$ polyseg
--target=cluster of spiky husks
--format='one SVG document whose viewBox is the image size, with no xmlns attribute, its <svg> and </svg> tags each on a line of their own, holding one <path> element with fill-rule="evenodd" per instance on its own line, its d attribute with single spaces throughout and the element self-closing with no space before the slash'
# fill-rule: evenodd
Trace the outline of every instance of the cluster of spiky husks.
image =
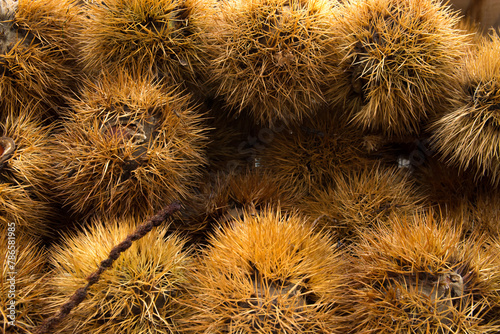
<svg viewBox="0 0 500 334">
<path fill-rule="evenodd" d="M 164 92 L 161 86 L 152 82 L 149 76 L 136 73 L 132 75 L 123 71 L 114 76 L 105 74 L 96 82 L 86 81 L 80 99 L 72 101 L 73 112 L 68 113 L 62 130 L 54 136 L 53 158 L 55 162 L 54 169 L 56 174 L 54 191 L 73 211 L 86 216 L 96 213 L 118 216 L 129 215 L 139 218 L 158 210 L 167 201 L 185 197 L 190 187 L 194 186 L 199 175 L 199 169 L 205 162 L 204 149 L 206 142 L 200 115 L 189 105 L 189 97 L 169 87 L 170 92 Z"/>
<path fill-rule="evenodd" d="M 281 121 L 292 123 L 314 115 L 315 110 L 325 102 L 322 92 L 327 84 L 327 74 L 332 71 L 333 63 L 329 62 L 327 56 L 331 53 L 332 25 L 331 21 L 335 3 L 325 0 L 227 0 L 220 5 L 221 17 L 212 33 L 212 43 L 215 58 L 210 68 L 218 87 L 218 93 L 224 97 L 227 104 L 241 111 L 247 108 L 257 122 L 267 125 Z"/>
<path fill-rule="evenodd" d="M 131 247 L 114 262 L 112 267 L 102 273 L 99 281 L 90 287 L 87 293 L 87 297 L 58 328 L 56 332 L 87 333 L 175 333 L 178 328 L 177 320 L 182 314 L 183 306 L 176 301 L 182 293 L 186 282 L 186 271 L 191 261 L 188 250 L 184 249 L 185 241 L 177 235 L 167 235 L 169 227 L 163 226 L 132 243 Z M 54 270 L 49 282 L 54 294 L 49 300 L 51 309 L 58 309 L 79 288 L 87 284 L 87 277 L 96 270 L 99 261 L 106 259 L 112 248 L 124 240 L 136 227 L 140 221 L 133 219 L 94 220 L 92 226 L 77 235 L 66 235 L 63 239 L 63 244 L 55 247 L 50 254 Z"/>
<path fill-rule="evenodd" d="M 342 276 L 344 269 L 344 261 L 340 252 L 335 250 L 328 234 L 315 233 L 311 225 L 295 214 L 283 215 L 268 209 L 255 215 L 247 213 L 228 227 L 219 230 L 212 236 L 209 247 L 205 249 L 194 270 L 189 274 L 190 282 L 190 293 L 185 301 L 192 309 L 193 314 L 185 319 L 187 331 L 195 333 L 334 333 L 341 332 L 339 325 L 337 301 L 341 298 L 344 290 Z"/>
<path fill-rule="evenodd" d="M 351 0 L 337 12 L 335 25 L 338 43 L 336 56 L 340 65 L 330 87 L 329 100 L 344 105 L 351 121 L 366 129 L 387 134 L 400 135 L 419 131 L 420 123 L 436 112 L 436 105 L 449 95 L 456 80 L 454 74 L 457 64 L 465 52 L 466 37 L 455 28 L 457 16 L 437 0 L 371 0 L 363 1 Z"/>
<path fill-rule="evenodd" d="M 52 210 L 49 202 L 45 197 L 51 160 L 44 152 L 49 144 L 49 134 L 52 126 L 43 126 L 34 116 L 29 104 L 17 115 L 9 114 L 0 118 L 0 222 L 2 226 L 6 225 L 11 222 L 15 222 L 19 229 L 28 234 L 39 236 L 48 234 L 48 218 Z"/>
<path fill-rule="evenodd" d="M 120 70 L 121 66 L 139 66 L 150 70 L 162 77 L 172 78 L 179 83 L 186 79 L 191 80 L 205 72 L 206 60 L 207 56 L 200 43 L 200 33 L 207 30 L 205 24 L 213 24 L 208 18 L 212 12 L 214 2 L 207 0 L 108 0 L 88 2 L 84 8 L 87 18 L 83 23 L 80 37 L 81 57 L 86 71 L 95 71 L 104 68 L 111 70 Z"/>
<path fill-rule="evenodd" d="M 500 150 L 496 131 L 500 101 L 500 37 L 494 33 L 485 39 L 463 33 L 455 14 L 438 0 L 0 0 L 0 234 L 0 248 L 9 250 L 9 228 L 16 227 L 16 328 L 7 324 L 5 306 L 10 298 L 5 256 L 0 284 L 0 332 L 23 332 L 52 333 L 150 334 L 171 333 L 383 333 L 500 333 L 500 191 Z M 88 224 L 54 242 L 51 267 L 44 266 L 44 254 L 27 237 L 56 237 L 49 218 Z M 179 199 L 183 208 L 171 225 L 152 230 L 154 218 L 136 229 L 138 223 L 173 199 Z M 432 135 L 439 156 L 419 145 Z M 425 150 L 423 160 L 415 162 L 412 150 Z M 394 166 L 408 156 L 408 169 Z M 40 324 L 41 312 L 55 312 Z M 179 238 L 178 230 L 189 235 L 190 239 Z M 420 212 L 436 204 L 427 216 Z M 495 240 L 486 240 L 485 235 L 497 235 Z M 196 94 L 186 96 L 181 87 Z M 194 246 L 201 251 L 192 258 Z M 45 270 L 53 271 L 48 281 Z"/>
<path fill-rule="evenodd" d="M 495 305 L 498 301 L 499 286 L 498 259 L 498 250 L 488 245 L 485 238 L 461 242 L 461 230 L 446 221 L 436 221 L 431 214 L 391 220 L 391 227 L 381 227 L 370 233 L 364 233 L 355 250 L 354 272 L 348 300 L 351 309 L 349 317 L 354 333 L 497 333 L 500 324 L 497 314 L 493 314 Z"/>
<path fill-rule="evenodd" d="M 433 146 L 449 164 L 465 169 L 470 169 L 476 173 L 478 177 L 485 176 L 491 180 L 492 184 L 496 185 L 500 183 L 500 58 L 500 38 L 497 33 L 492 31 L 488 39 L 484 39 L 480 45 L 469 53 L 465 61 L 465 65 L 460 77 L 460 88 L 455 94 L 453 108 L 433 123 L 431 127 L 433 131 Z"/>
<path fill-rule="evenodd" d="M 395 167 L 388 167 L 378 164 L 371 164 L 358 169 L 352 169 L 336 174 L 332 184 L 323 189 L 316 189 L 299 204 L 300 209 L 318 223 L 317 224 L 327 230 L 333 230 L 338 238 L 350 242 L 357 241 L 360 233 L 380 225 L 387 225 L 389 220 L 394 217 L 408 215 L 423 210 L 425 198 L 417 192 L 415 184 L 411 182 L 406 171 Z"/>
<path fill-rule="evenodd" d="M 342 170 L 366 164 L 368 160 L 361 136 L 355 131 L 342 125 L 336 118 L 328 114 L 321 114 L 315 119 L 289 128 L 285 128 L 278 132 L 274 132 L 268 141 L 269 145 L 264 149 L 259 151 L 257 156 L 259 163 L 264 168 L 275 175 L 277 179 L 284 184 L 285 188 L 292 189 L 294 194 L 303 195 L 311 191 L 316 187 L 320 188 L 332 183 L 335 174 Z"/>
<path fill-rule="evenodd" d="M 0 8 L 0 30 L 3 37 L 0 43 L 0 91 L 2 95 L 1 112 L 18 112 L 18 108 L 27 102 L 33 101 L 42 102 L 46 108 L 50 107 L 55 108 L 60 105 L 64 94 L 69 92 L 71 88 L 70 78 L 75 75 L 75 68 L 70 69 L 69 65 L 74 61 L 74 25 L 78 17 L 76 8 L 71 0 L 51 0 L 13 1 L 7 0 Z M 47 110 L 40 110 L 42 114 Z"/>
<path fill-rule="evenodd" d="M 30 333 L 46 314 L 46 300 L 49 294 L 49 289 L 46 282 L 46 253 L 33 238 L 27 236 L 24 231 L 20 231 L 14 221 L 9 221 L 9 225 L 1 223 L 0 228 L 0 246 L 2 250 L 0 277 L 0 332 L 13 334 L 20 333 Z"/>
<path fill-rule="evenodd" d="M 291 209 L 295 194 L 289 189 L 285 188 L 273 174 L 258 168 L 243 171 L 229 178 L 228 187 L 230 197 L 230 201 L 237 203 L 242 207 L 250 211 L 260 210 L 270 206 Z"/>
</svg>

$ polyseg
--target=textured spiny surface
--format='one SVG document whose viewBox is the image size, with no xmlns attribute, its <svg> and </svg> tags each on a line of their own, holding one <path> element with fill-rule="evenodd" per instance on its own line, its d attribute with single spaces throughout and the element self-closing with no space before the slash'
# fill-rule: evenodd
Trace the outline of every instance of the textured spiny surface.
<svg viewBox="0 0 500 334">
<path fill-rule="evenodd" d="M 28 104 L 20 113 L 8 113 L 4 117 L 0 117 L 0 223 L 4 225 L 14 222 L 20 231 L 34 236 L 49 235 L 49 219 L 52 209 L 46 197 L 47 193 L 46 188 L 51 162 L 46 150 L 49 145 L 49 133 L 53 127 L 43 126 L 38 118 L 33 116 L 32 106 Z"/>
<path fill-rule="evenodd" d="M 461 230 L 446 221 L 437 221 L 431 214 L 404 218 L 393 219 L 389 227 L 381 227 L 375 231 L 364 233 L 359 243 L 354 247 L 355 255 L 353 283 L 348 300 L 351 307 L 351 315 L 345 319 L 351 323 L 353 333 L 495 333 L 499 330 L 499 321 L 492 312 L 492 308 L 498 299 L 500 274 L 496 268 L 498 255 L 487 243 L 485 238 L 461 242 Z"/>
<path fill-rule="evenodd" d="M 30 104 L 25 104 L 20 112 L 8 113 L 4 118 L 0 118 L 0 135 L 7 137 L 12 139 L 15 145 L 15 150 L 0 171 L 0 178 L 8 178 L 14 182 L 31 186 L 33 191 L 42 197 L 46 191 L 45 189 L 50 180 L 49 175 L 49 170 L 51 166 L 51 157 L 48 148 L 50 144 L 50 135 L 55 127 L 51 125 L 44 125 L 37 113 L 38 105 Z"/>
<path fill-rule="evenodd" d="M 155 233 L 150 233 L 133 243 L 126 253 L 116 259 L 113 265 L 101 274 L 99 280 L 88 289 L 87 297 L 73 312 L 66 322 L 61 325 L 57 332 L 124 333 L 175 333 L 177 326 L 176 321 L 183 309 L 176 300 L 182 292 L 186 279 L 185 272 L 190 262 L 189 253 L 183 249 L 185 241 L 176 235 L 167 236 L 168 227 L 158 227 Z M 107 258 L 111 249 L 122 242 L 135 228 L 137 221 L 132 219 L 94 222 L 92 226 L 78 235 L 65 235 L 62 246 L 56 246 L 52 251 L 52 262 L 55 268 L 51 280 L 51 286 L 55 294 L 50 300 L 52 308 L 58 308 L 79 288 L 85 285 L 88 275 L 96 269 L 99 260 Z"/>
<path fill-rule="evenodd" d="M 4 22 L 0 23 L 0 30 L 3 37 L 0 43 L 0 90 L 2 97 L 0 116 L 4 111 L 16 113 L 22 104 L 33 100 L 41 102 L 47 107 L 57 107 L 61 102 L 63 95 L 71 90 L 70 78 L 74 77 L 77 71 L 71 70 L 68 65 L 74 61 L 74 25 L 78 18 L 76 8 L 71 0 L 33 0 L 31 1 L 21 1 L 12 6 L 0 7 L 0 19 Z M 41 113 L 47 113 L 42 108 Z"/>
<path fill-rule="evenodd" d="M 476 188 L 472 194 L 464 198 L 456 204 L 450 207 L 446 212 L 452 222 L 463 226 L 464 233 L 463 238 L 469 238 L 476 235 L 500 236 L 500 192 L 496 189 L 492 189 L 484 186 Z"/>
<path fill-rule="evenodd" d="M 20 334 L 30 333 L 33 329 L 44 317 L 46 310 L 46 300 L 49 295 L 49 289 L 46 282 L 46 251 L 40 247 L 38 242 L 23 231 L 19 230 L 15 221 L 0 222 L 0 246 L 2 250 L 0 278 L 0 329 L 2 333 Z M 15 326 L 10 325 L 15 322 Z"/>
<path fill-rule="evenodd" d="M 318 225 L 328 230 L 333 230 L 339 238 L 345 238 L 346 243 L 357 240 L 361 231 L 381 225 L 386 225 L 391 217 L 407 215 L 423 209 L 424 198 L 415 191 L 415 184 L 411 182 L 405 172 L 397 167 L 387 167 L 377 164 L 371 164 L 358 169 L 352 169 L 336 174 L 332 184 L 323 190 L 316 189 L 298 205 L 307 214 L 317 221 Z"/>
<path fill-rule="evenodd" d="M 193 233 L 192 237 L 199 237 L 204 241 L 209 232 L 218 225 L 229 222 L 235 219 L 241 219 L 244 213 L 247 212 L 255 214 L 268 207 L 280 208 L 284 210 L 292 208 L 295 200 L 291 189 L 285 189 L 282 183 L 270 173 L 258 168 L 254 168 L 226 173 L 208 174 L 199 188 L 199 193 L 193 196 L 189 202 L 185 202 L 185 209 L 180 220 L 176 222 L 179 229 L 189 231 Z"/>
<path fill-rule="evenodd" d="M 50 216 L 52 209 L 46 201 L 37 198 L 33 195 L 31 186 L 8 182 L 0 176 L 0 226 L 7 226 L 8 223 L 15 223 L 18 229 L 21 233 L 30 235 L 36 237 L 45 236 L 51 234 L 48 217 Z"/>
<path fill-rule="evenodd" d="M 327 61 L 332 36 L 331 21 L 334 3 L 326 0 L 228 0 L 220 3 L 221 18 L 213 29 L 211 41 L 215 58 L 211 67 L 213 78 L 218 85 L 218 93 L 224 97 L 228 105 L 240 111 L 247 108 L 258 123 L 265 124 L 274 124 L 280 121 L 291 123 L 313 116 L 315 111 L 324 101 L 322 91 L 325 87 L 326 72 L 333 71 L 330 67 L 331 63 Z"/>
<path fill-rule="evenodd" d="M 253 215 L 248 213 L 228 226 L 217 231 L 211 238 L 210 245 L 203 253 L 194 271 L 190 273 L 190 294 L 186 302 L 192 309 L 193 314 L 185 319 L 187 331 L 195 333 L 335 333 L 340 332 L 336 302 L 342 295 L 344 288 L 341 273 L 345 270 L 341 252 L 336 251 L 328 234 L 321 234 L 314 232 L 313 228 L 296 214 L 284 215 L 267 210 Z"/>
<path fill-rule="evenodd" d="M 116 77 L 104 76 L 97 82 L 87 81 L 80 99 L 72 102 L 73 112 L 68 113 L 61 132 L 54 137 L 55 185 L 54 192 L 74 211 L 87 216 L 96 213 L 118 216 L 130 215 L 143 218 L 161 207 L 165 201 L 185 197 L 190 186 L 194 186 L 199 175 L 199 169 L 205 162 L 204 149 L 206 142 L 200 116 L 189 106 L 189 96 L 180 94 L 171 87 L 165 93 L 159 85 L 152 83 L 147 75 L 131 75 L 121 71 Z"/>
<path fill-rule="evenodd" d="M 179 83 L 186 79 L 192 79 L 203 72 L 206 65 L 206 55 L 200 44 L 200 32 L 207 30 L 204 26 L 205 22 L 210 22 L 210 14 L 213 6 L 210 0 L 106 0 L 89 2 L 84 7 L 87 18 L 83 23 L 79 43 L 81 50 L 83 64 L 86 70 L 92 72 L 98 71 L 102 68 L 117 70 L 122 66 L 130 67 L 138 64 L 143 68 L 152 70 L 161 77 L 173 78 Z"/>
<path fill-rule="evenodd" d="M 399 135 L 419 131 L 420 123 L 435 112 L 436 101 L 441 101 L 449 92 L 456 81 L 453 75 L 457 63 L 464 53 L 465 36 L 456 28 L 457 16 L 437 0 L 373 0 L 361 1 L 353 0 L 348 2 L 337 13 L 335 23 L 337 34 L 339 67 L 331 82 L 329 98 L 333 103 L 344 105 L 351 120 L 362 128 L 384 133 Z"/>
<path fill-rule="evenodd" d="M 367 162 L 366 154 L 362 141 L 362 137 L 353 130 L 343 126 L 337 119 L 327 114 L 323 114 L 315 119 L 293 127 L 287 128 L 273 134 L 268 146 L 258 152 L 257 156 L 260 164 L 271 173 L 275 175 L 278 180 L 284 184 L 285 189 L 292 189 L 294 195 L 303 195 L 311 191 L 316 187 L 320 188 L 332 183 L 335 174 L 341 170 L 359 166 Z"/>
<path fill-rule="evenodd" d="M 465 169 L 470 169 L 480 176 L 485 176 L 495 185 L 500 184 L 500 38 L 497 33 L 492 32 L 487 40 L 486 37 L 477 48 L 473 48 L 466 58 L 465 67 L 461 72 L 462 76 L 459 80 L 461 86 L 454 96 L 454 106 L 432 125 L 433 133 L 433 145 L 447 163 Z"/>
</svg>

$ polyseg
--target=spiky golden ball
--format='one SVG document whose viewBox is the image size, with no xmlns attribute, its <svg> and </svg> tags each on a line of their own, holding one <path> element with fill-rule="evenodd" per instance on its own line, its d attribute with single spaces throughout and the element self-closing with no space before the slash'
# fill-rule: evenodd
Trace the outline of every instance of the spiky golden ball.
<svg viewBox="0 0 500 334">
<path fill-rule="evenodd" d="M 345 106 L 349 120 L 364 129 L 385 134 L 398 135 L 419 132 L 422 122 L 435 113 L 445 97 L 449 95 L 456 81 L 453 75 L 460 60 L 464 55 L 467 38 L 456 27 L 458 16 L 438 0 L 350 0 L 336 13 L 335 20 L 337 47 L 335 57 L 340 65 L 332 77 L 329 99 L 332 103 Z"/>
<path fill-rule="evenodd" d="M 498 185 L 500 180 L 500 38 L 497 33 L 491 32 L 489 38 L 485 38 L 478 47 L 472 49 L 465 60 L 465 65 L 458 80 L 460 84 L 460 88 L 455 93 L 451 109 L 432 124 L 433 136 L 433 146 L 438 152 L 443 160 L 451 165 L 474 172 L 479 177 L 484 177 L 490 180 L 493 185 Z"/>
<path fill-rule="evenodd" d="M 212 24 L 210 17 L 214 6 L 213 1 L 207 0 L 108 0 L 87 2 L 84 6 L 85 18 L 82 22 L 80 34 L 78 38 L 82 62 L 86 70 L 93 73 L 98 72 L 102 67 L 111 70 L 119 70 L 121 66 L 130 67 L 139 66 L 153 71 L 159 77 L 171 78 L 177 83 L 181 83 L 185 80 L 197 80 L 204 76 L 207 56 L 200 42 L 202 32 L 206 31 L 205 24 Z"/>
<path fill-rule="evenodd" d="M 27 234 L 38 236 L 50 234 L 49 219 L 53 210 L 50 204 L 50 192 L 47 188 L 51 166 L 51 157 L 46 150 L 50 145 L 49 134 L 53 127 L 43 125 L 28 104 L 21 112 L 9 113 L 4 117 L 0 117 L 0 225 L 6 225 L 14 221 L 20 230 Z"/>
<path fill-rule="evenodd" d="M 278 131 L 268 130 L 265 137 L 266 143 L 260 145 L 256 155 L 258 163 L 276 177 L 278 181 L 282 183 L 285 189 L 292 189 L 293 195 L 304 195 L 316 188 L 322 188 L 332 183 L 336 173 L 342 170 L 358 167 L 367 163 L 368 159 L 363 143 L 361 134 L 351 128 L 347 127 L 336 118 L 328 114 L 323 114 L 315 119 L 296 126 L 282 128 Z"/>
<path fill-rule="evenodd" d="M 32 191 L 42 197 L 47 193 L 46 187 L 49 182 L 51 165 L 52 160 L 49 149 L 50 143 L 50 136 L 54 129 L 54 125 L 45 125 L 37 113 L 37 105 L 31 104 L 26 104 L 23 108 L 19 108 L 18 112 L 9 113 L 0 119 L 0 135 L 11 140 L 14 146 L 13 150 L 7 159 L 3 162 L 3 167 L 0 174 L 13 180 L 19 183 L 27 184 L 32 187 Z"/>
<path fill-rule="evenodd" d="M 388 167 L 374 163 L 363 167 L 342 171 L 335 175 L 332 184 L 322 189 L 314 189 L 311 194 L 298 204 L 302 211 L 316 221 L 318 225 L 328 230 L 335 231 L 337 237 L 346 242 L 356 242 L 362 232 L 380 225 L 387 225 L 391 217 L 403 216 L 417 212 L 422 209 L 426 198 L 417 192 L 415 183 L 411 181 L 408 173 L 396 167 Z"/>
<path fill-rule="evenodd" d="M 72 109 L 63 123 L 61 131 L 54 136 L 53 160 L 54 164 L 54 191 L 71 210 L 87 217 L 95 213 L 123 216 L 145 216 L 162 207 L 165 202 L 185 197 L 198 180 L 200 169 L 205 162 L 204 150 L 206 143 L 202 118 L 190 104 L 189 96 L 172 87 L 165 88 L 155 83 L 146 75 L 131 74 L 124 71 L 115 76 L 105 75 L 94 82 L 88 79 L 79 100 L 72 100 Z"/>
<path fill-rule="evenodd" d="M 186 271 L 190 265 L 190 256 L 184 248 L 186 242 L 177 235 L 168 235 L 168 227 L 162 225 L 136 242 L 114 262 L 112 267 L 105 271 L 98 282 L 89 289 L 87 297 L 58 328 L 56 332 L 89 333 L 125 333 L 129 334 L 144 333 L 177 333 L 178 321 L 182 307 L 177 301 L 186 281 Z M 74 291 L 87 283 L 86 278 L 97 269 L 100 262 L 107 258 L 112 248 L 124 240 L 128 234 L 132 233 L 140 221 L 134 219 L 114 220 L 94 220 L 92 225 L 80 233 L 64 235 L 62 244 L 55 246 L 51 252 L 51 260 L 54 267 L 50 281 L 53 294 L 49 300 L 51 310 L 55 310 L 71 296 Z"/>
<path fill-rule="evenodd" d="M 430 214 L 410 217 L 392 219 L 390 226 L 381 227 L 374 231 L 363 234 L 359 243 L 353 248 L 355 259 L 349 298 L 351 310 L 345 320 L 351 323 L 352 332 L 363 333 L 373 332 L 380 333 L 492 333 L 498 330 L 499 320 L 491 307 L 498 301 L 499 275 L 496 266 L 498 254 L 495 248 L 491 248 L 485 237 L 478 239 L 461 240 L 461 229 L 446 221 L 436 219 Z"/>
<path fill-rule="evenodd" d="M 336 250 L 329 235 L 317 233 L 312 227 L 296 214 L 285 215 L 268 210 L 253 215 L 248 213 L 215 233 L 194 270 L 189 274 L 190 282 L 190 293 L 185 302 L 191 309 L 191 315 L 184 320 L 186 331 L 192 333 L 332 333 L 342 332 L 339 326 L 339 310 L 336 302 L 342 295 L 344 288 L 341 274 L 345 269 L 341 252 Z"/>
<path fill-rule="evenodd" d="M 0 30 L 2 37 L 0 44 L 0 89 L 2 96 L 0 116 L 5 112 L 19 112 L 19 108 L 28 102 L 42 103 L 44 107 L 39 109 L 39 113 L 47 115 L 49 107 L 55 109 L 63 103 L 64 95 L 70 93 L 72 86 L 71 79 L 75 77 L 77 72 L 76 67 L 69 68 L 75 61 L 74 28 L 78 19 L 78 12 L 72 0 L 48 0 L 14 1 L 6 0 L 0 7 Z"/>
<path fill-rule="evenodd" d="M 212 79 L 218 84 L 218 94 L 224 98 L 227 104 L 239 112 L 247 109 L 256 121 L 261 124 L 294 123 L 313 116 L 318 108 L 326 102 L 321 91 L 325 90 L 327 74 L 336 65 L 328 61 L 327 56 L 331 51 L 332 26 L 331 19 L 335 6 L 334 2 L 323 0 L 229 0 L 220 3 L 220 18 L 215 22 L 211 38 L 206 41 L 212 44 L 214 59 L 210 65 Z"/>
</svg>

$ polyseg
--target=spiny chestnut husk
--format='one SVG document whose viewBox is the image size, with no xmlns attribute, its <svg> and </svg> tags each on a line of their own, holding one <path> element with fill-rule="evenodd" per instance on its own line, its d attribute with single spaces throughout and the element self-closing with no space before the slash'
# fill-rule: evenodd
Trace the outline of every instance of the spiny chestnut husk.
<svg viewBox="0 0 500 334">
<path fill-rule="evenodd" d="M 184 319 L 184 330 L 190 333 L 342 333 L 339 323 L 340 310 L 337 303 L 342 297 L 345 287 L 342 275 L 346 270 L 342 252 L 336 250 L 328 233 L 318 233 L 302 218 L 296 214 L 282 214 L 272 210 L 266 210 L 256 214 L 245 213 L 243 217 L 233 221 L 231 225 L 216 231 L 211 238 L 209 247 L 203 250 L 202 256 L 189 274 L 189 293 L 185 302 L 191 309 L 192 314 Z"/>
<path fill-rule="evenodd" d="M 256 122 L 265 125 L 273 125 L 280 122 L 295 123 L 314 116 L 317 109 L 326 102 L 322 93 L 326 86 L 327 75 L 337 65 L 329 61 L 327 56 L 331 53 L 332 27 L 332 14 L 336 7 L 334 2 L 323 0 L 231 0 L 220 3 L 220 17 L 211 31 L 212 37 L 206 41 L 211 44 L 214 59 L 210 64 L 210 72 L 214 81 L 218 87 L 217 93 L 223 97 L 227 104 L 239 112 L 244 110 L 252 115 Z"/>
<path fill-rule="evenodd" d="M 336 118 L 331 115 L 323 113 L 314 120 L 307 121 L 302 124 L 283 128 L 279 132 L 271 130 L 267 136 L 267 145 L 257 152 L 257 160 L 261 167 L 274 174 L 286 189 L 292 189 L 294 195 L 304 195 L 316 188 L 322 188 L 332 183 L 335 174 L 342 170 L 361 166 L 369 162 L 366 150 L 363 146 L 363 138 L 361 134 L 351 128 L 345 126 Z"/>
<path fill-rule="evenodd" d="M 420 132 L 421 123 L 436 113 L 439 106 L 450 93 L 456 80 L 454 73 L 459 62 L 464 55 L 467 38 L 456 26 L 458 19 L 456 14 L 436 0 L 372 0 L 362 1 L 350 0 L 335 15 L 336 38 L 338 45 L 332 61 L 340 63 L 333 75 L 328 98 L 331 103 L 343 105 L 350 121 L 364 129 L 388 135 L 402 135 Z"/>
<path fill-rule="evenodd" d="M 198 192 L 191 197 L 189 201 L 184 202 L 183 216 L 176 223 L 178 229 L 191 232 L 192 239 L 198 242 L 204 242 L 213 229 L 222 224 L 228 223 L 235 219 L 241 219 L 245 212 L 257 213 L 269 207 L 285 210 L 292 208 L 297 200 L 291 189 L 285 189 L 282 183 L 272 174 L 260 168 L 248 168 L 226 173 L 222 172 L 208 174 L 204 177 L 206 181 L 200 185 Z"/>
<path fill-rule="evenodd" d="M 0 226 L 6 226 L 10 223 L 15 223 L 18 230 L 23 234 L 29 235 L 33 237 L 38 237 L 51 235 L 53 231 L 50 227 L 50 222 L 49 218 L 54 210 L 47 201 L 38 198 L 34 195 L 30 186 L 11 182 L 3 179 L 0 174 Z"/>
<path fill-rule="evenodd" d="M 0 163 L 2 166 L 0 170 L 0 178 L 8 179 L 12 182 L 31 186 L 32 191 L 38 196 L 42 198 L 48 196 L 50 192 L 47 187 L 51 180 L 50 173 L 52 159 L 49 148 L 50 144 L 50 136 L 54 129 L 54 125 L 45 125 L 37 113 L 37 105 L 31 104 L 27 104 L 18 112 L 9 113 L 0 118 L 0 133 L 3 137 L 0 140 Z"/>
<path fill-rule="evenodd" d="M 485 237 L 461 241 L 461 229 L 445 220 L 437 220 L 432 214 L 424 215 L 420 214 L 412 217 L 401 217 L 391 220 L 390 226 L 382 226 L 376 230 L 363 233 L 360 241 L 354 248 L 354 272 L 347 301 L 351 308 L 345 320 L 350 323 L 352 333 L 497 333 L 500 325 L 495 308 L 498 299 L 500 275 L 496 267 L 498 263 L 498 249 L 492 247 Z"/>
<path fill-rule="evenodd" d="M 484 177 L 490 180 L 493 185 L 497 186 L 500 182 L 500 38 L 497 33 L 492 31 L 488 39 L 484 39 L 480 46 L 471 50 L 465 60 L 464 68 L 459 79 L 460 87 L 455 93 L 453 101 L 453 107 L 445 114 L 434 122 L 431 127 L 433 134 L 433 146 L 440 154 L 445 163 L 464 169 L 469 169 L 479 177 Z"/>
<path fill-rule="evenodd" d="M 52 127 L 42 125 L 39 119 L 33 116 L 32 111 L 29 106 L 20 113 L 15 115 L 8 113 L 6 117 L 0 117 L 0 223 L 3 227 L 12 222 L 16 223 L 17 228 L 24 233 L 34 236 L 45 236 L 50 234 L 49 219 L 52 210 L 49 197 L 50 193 L 46 188 L 51 168 L 51 159 L 46 150 L 50 146 L 49 135 Z"/>
<path fill-rule="evenodd" d="M 434 156 L 426 160 L 424 164 L 415 169 L 412 175 L 417 185 L 417 190 L 423 196 L 427 197 L 428 205 L 433 207 L 437 214 L 462 227 L 464 231 L 464 238 L 468 238 L 474 234 L 481 234 L 493 236 L 500 234 L 500 226 L 499 222 L 500 216 L 500 193 L 486 180 L 479 182 L 474 178 L 474 174 L 467 170 L 463 171 L 456 167 L 447 165 Z"/>
<path fill-rule="evenodd" d="M 11 220 L 4 224 L 0 223 L 0 246 L 3 252 L 0 262 L 1 266 L 0 277 L 0 329 L 2 333 L 20 334 L 30 333 L 43 319 L 47 314 L 46 301 L 50 293 L 47 283 L 46 252 L 33 237 L 27 235 L 20 229 L 16 222 Z"/>
<path fill-rule="evenodd" d="M 480 234 L 482 233 L 489 236 L 500 236 L 500 192 L 496 190 L 483 189 L 478 192 L 471 204 L 470 211 L 472 217 L 464 223 L 464 228 L 468 228 L 471 234 L 476 233 Z"/>
<path fill-rule="evenodd" d="M 62 201 L 74 212 L 88 217 L 94 213 L 121 216 L 143 217 L 159 209 L 168 201 L 185 197 L 189 191 L 199 180 L 200 168 L 206 162 L 204 151 L 206 145 L 205 130 L 201 123 L 202 117 L 190 104 L 189 96 L 170 86 L 169 90 L 154 82 L 142 72 L 133 74 L 122 71 L 115 75 L 104 75 L 96 82 L 87 80 L 79 100 L 72 100 L 72 109 L 63 123 L 61 131 L 54 136 L 54 190 Z"/>
<path fill-rule="evenodd" d="M 118 258 L 109 269 L 102 273 L 98 282 L 89 288 L 86 299 L 72 311 L 57 329 L 55 333 L 121 333 L 132 334 L 141 333 L 154 334 L 178 332 L 178 318 L 182 316 L 183 306 L 176 301 L 182 293 L 187 279 L 186 272 L 191 263 L 189 251 L 184 249 L 185 241 L 177 235 L 168 235 L 168 226 L 161 226 L 156 228 L 141 239 L 133 242 L 131 247 Z M 61 244 L 54 247 L 51 251 L 51 262 L 54 267 L 49 284 L 53 293 L 49 299 L 50 309 L 57 310 L 79 288 L 87 283 L 87 277 L 96 270 L 100 262 L 108 257 L 109 252 L 135 230 L 140 220 L 132 219 L 93 220 L 92 225 L 78 234 L 69 234 L 64 236 Z"/>
<path fill-rule="evenodd" d="M 415 190 L 416 185 L 411 181 L 407 172 L 397 167 L 388 167 L 378 164 L 371 164 L 360 168 L 346 170 L 335 175 L 333 183 L 324 189 L 317 189 L 298 204 L 302 211 L 316 221 L 319 227 L 334 231 L 336 236 L 346 242 L 354 242 L 358 240 L 359 234 L 368 229 L 372 229 L 380 225 L 387 225 L 392 217 L 408 215 L 423 210 L 425 197 Z"/>
<path fill-rule="evenodd" d="M 152 71 L 160 77 L 172 79 L 177 83 L 182 83 L 186 80 L 192 83 L 191 88 L 195 86 L 200 90 L 202 85 L 206 78 L 205 71 L 207 64 L 207 55 L 200 41 L 202 32 L 207 31 L 206 25 L 213 24 L 211 17 L 215 6 L 211 0 L 108 0 L 87 2 L 84 6 L 86 17 L 82 22 L 81 32 L 78 39 L 81 53 L 81 59 L 86 71 L 93 73 L 98 72 L 102 67 L 111 71 L 118 70 L 122 67 L 141 66 Z"/>
<path fill-rule="evenodd" d="M 496 189 L 491 189 L 491 187 L 478 187 L 471 196 L 465 197 L 456 205 L 450 208 L 447 213 L 450 218 L 450 220 L 463 227 L 464 233 L 463 238 L 469 238 L 475 235 L 500 236 L 500 192 Z"/>
<path fill-rule="evenodd" d="M 74 42 L 75 26 L 78 19 L 78 11 L 72 0 L 37 0 L 23 1 L 5 0 L 0 7 L 0 31 L 3 37 L 0 43 L 0 89 L 2 96 L 0 116 L 5 112 L 19 112 L 19 108 L 29 102 L 41 103 L 38 113 L 48 115 L 48 109 L 55 110 L 64 103 L 64 96 L 71 93 L 72 79 L 77 73 L 74 66 L 75 58 Z"/>
</svg>

